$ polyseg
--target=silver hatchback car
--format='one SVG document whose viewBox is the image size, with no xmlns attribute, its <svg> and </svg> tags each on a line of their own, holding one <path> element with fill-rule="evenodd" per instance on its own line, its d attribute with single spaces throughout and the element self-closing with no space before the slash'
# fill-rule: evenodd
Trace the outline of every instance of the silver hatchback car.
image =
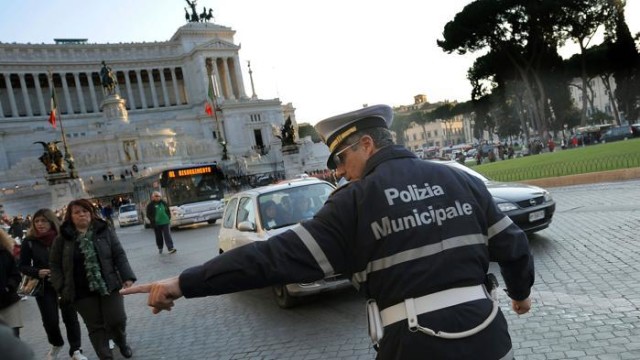
<svg viewBox="0 0 640 360">
<path fill-rule="evenodd" d="M 257 241 L 265 241 L 271 237 L 287 230 L 300 221 L 312 218 L 328 198 L 334 189 L 332 184 L 315 178 L 307 177 L 256 188 L 235 194 L 227 200 L 224 212 L 222 224 L 219 234 L 219 253 Z M 273 291 L 278 305 L 282 308 L 289 308 L 297 304 L 300 297 L 351 287 L 350 281 L 340 275 L 334 275 L 322 280 L 310 283 L 287 284 L 274 286 Z"/>
</svg>

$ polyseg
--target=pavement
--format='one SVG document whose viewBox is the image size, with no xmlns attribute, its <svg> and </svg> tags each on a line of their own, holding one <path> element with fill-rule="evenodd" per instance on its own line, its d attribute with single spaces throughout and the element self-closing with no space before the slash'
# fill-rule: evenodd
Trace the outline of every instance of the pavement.
<svg viewBox="0 0 640 360">
<path fill-rule="evenodd" d="M 558 205 L 554 220 L 549 228 L 530 236 L 530 244 L 536 263 L 536 281 L 531 295 L 533 306 L 530 313 L 519 316 L 510 310 L 510 302 L 504 293 L 500 298 L 501 308 L 508 321 L 517 359 L 536 360 L 575 359 L 597 360 L 618 359 L 640 359 L 640 237 L 640 179 L 602 183 L 551 187 L 550 191 Z M 152 315 L 146 305 L 146 297 L 141 295 L 128 296 L 125 300 L 128 317 L 128 332 L 135 359 L 226 360 L 244 359 L 313 360 L 320 359 L 371 360 L 376 357 L 366 333 L 365 300 L 352 290 L 318 296 L 293 309 L 283 310 L 276 307 L 270 288 L 220 296 L 178 301 L 173 311 Z M 203 262 L 216 255 L 219 224 L 194 226 L 173 233 L 178 253 L 157 255 L 152 230 L 136 226 L 116 230 L 140 283 L 170 277 L 189 267 Z M 22 302 L 25 322 L 21 337 L 42 360 L 49 348 L 34 298 Z M 88 339 L 85 325 L 81 322 L 84 350 L 89 359 L 96 359 Z M 500 273 L 497 264 L 491 263 L 491 273 Z M 115 359 L 122 359 L 116 348 Z"/>
</svg>

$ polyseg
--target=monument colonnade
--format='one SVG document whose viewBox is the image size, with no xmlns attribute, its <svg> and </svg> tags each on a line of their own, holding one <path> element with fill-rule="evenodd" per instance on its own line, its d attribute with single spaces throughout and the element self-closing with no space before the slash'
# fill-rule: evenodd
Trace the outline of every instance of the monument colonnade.
<svg viewBox="0 0 640 360">
<path fill-rule="evenodd" d="M 0 68 L 0 91 L 7 95 L 0 97 L 0 118 L 11 118 L 45 116 L 49 114 L 50 106 L 51 89 L 55 88 L 58 111 L 62 114 L 87 114 L 100 112 L 100 104 L 104 97 L 100 81 L 100 75 L 98 71 L 77 70 L 52 72 L 51 78 L 45 70 L 8 71 Z M 133 110 L 185 105 L 189 103 L 189 92 L 186 88 L 182 65 L 151 66 L 147 67 L 138 65 L 129 69 L 114 69 L 118 82 L 118 93 L 127 100 L 127 109 Z M 238 55 L 226 57 L 208 57 L 215 66 L 212 72 L 214 79 L 218 98 L 232 100 L 246 97 Z M 192 89 L 196 91 L 201 91 L 206 95 L 206 89 Z"/>
</svg>

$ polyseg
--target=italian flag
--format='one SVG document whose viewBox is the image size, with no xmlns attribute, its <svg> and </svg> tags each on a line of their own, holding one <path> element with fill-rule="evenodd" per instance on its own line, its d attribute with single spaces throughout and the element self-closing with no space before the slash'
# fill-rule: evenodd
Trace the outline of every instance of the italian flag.
<svg viewBox="0 0 640 360">
<path fill-rule="evenodd" d="M 214 115 L 213 114 L 213 108 L 212 104 L 214 103 L 213 84 L 212 85 L 211 74 L 209 77 L 208 91 L 207 100 L 205 103 L 205 113 L 210 116 Z"/>
<path fill-rule="evenodd" d="M 57 104 L 55 94 L 55 92 L 52 88 L 51 95 L 51 100 L 50 102 L 51 110 L 49 118 L 49 123 L 54 127 L 52 128 L 56 128 L 56 118 Z"/>
</svg>

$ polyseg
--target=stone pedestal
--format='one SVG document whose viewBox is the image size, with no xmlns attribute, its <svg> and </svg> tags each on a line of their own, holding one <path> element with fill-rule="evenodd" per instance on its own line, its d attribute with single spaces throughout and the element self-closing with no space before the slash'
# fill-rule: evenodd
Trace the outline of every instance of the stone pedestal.
<svg viewBox="0 0 640 360">
<path fill-rule="evenodd" d="M 49 191 L 51 195 L 50 200 L 50 208 L 57 209 L 67 205 L 70 201 L 81 198 L 87 198 L 88 196 L 85 190 L 84 184 L 81 179 L 66 179 L 55 182 L 57 183 L 49 186 Z"/>
<path fill-rule="evenodd" d="M 299 152 L 289 152 L 285 153 L 283 147 L 283 162 L 285 173 L 285 178 L 288 179 L 294 178 L 297 175 L 304 172 L 304 166 L 303 161 L 300 156 Z"/>
<path fill-rule="evenodd" d="M 107 126 L 117 126 L 129 124 L 128 112 L 126 108 L 126 100 L 122 99 L 118 94 L 111 94 L 106 97 L 101 104 L 101 109 L 106 120 Z"/>
</svg>

